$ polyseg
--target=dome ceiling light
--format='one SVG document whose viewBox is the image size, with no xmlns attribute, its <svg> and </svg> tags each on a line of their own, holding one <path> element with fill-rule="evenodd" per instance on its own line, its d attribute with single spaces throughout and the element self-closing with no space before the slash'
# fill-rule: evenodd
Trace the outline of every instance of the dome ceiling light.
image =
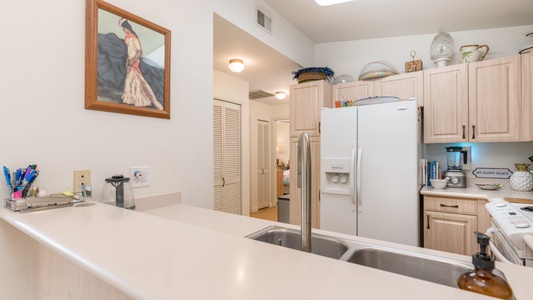
<svg viewBox="0 0 533 300">
<path fill-rule="evenodd" d="M 236 73 L 240 72 L 244 69 L 244 65 L 243 60 L 239 59 L 231 59 L 229 62 L 229 66 L 228 66 L 231 71 Z"/>
<path fill-rule="evenodd" d="M 283 91 L 278 91 L 275 93 L 275 97 L 280 100 L 282 100 L 286 98 L 286 93 Z"/>
</svg>

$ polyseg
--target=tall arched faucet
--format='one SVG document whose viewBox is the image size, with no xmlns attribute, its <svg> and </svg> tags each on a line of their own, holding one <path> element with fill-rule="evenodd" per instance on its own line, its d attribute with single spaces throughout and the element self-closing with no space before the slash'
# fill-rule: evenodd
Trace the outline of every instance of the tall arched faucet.
<svg viewBox="0 0 533 300">
<path fill-rule="evenodd" d="M 298 146 L 297 182 L 297 187 L 301 189 L 301 236 L 302 246 L 301 250 L 307 252 L 311 252 L 311 178 L 311 155 L 309 135 L 304 131 L 299 137 Z"/>
</svg>

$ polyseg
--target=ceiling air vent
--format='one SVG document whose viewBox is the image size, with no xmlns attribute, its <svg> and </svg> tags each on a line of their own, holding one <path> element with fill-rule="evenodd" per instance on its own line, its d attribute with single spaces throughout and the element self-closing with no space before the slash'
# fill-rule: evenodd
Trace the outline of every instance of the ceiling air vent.
<svg viewBox="0 0 533 300">
<path fill-rule="evenodd" d="M 257 24 L 264 29 L 270 33 L 271 33 L 271 30 L 272 20 L 262 12 L 258 9 L 257 10 Z"/>
<path fill-rule="evenodd" d="M 249 99 L 258 99 L 270 97 L 276 96 L 273 93 L 267 92 L 263 90 L 254 90 L 249 92 Z"/>
</svg>

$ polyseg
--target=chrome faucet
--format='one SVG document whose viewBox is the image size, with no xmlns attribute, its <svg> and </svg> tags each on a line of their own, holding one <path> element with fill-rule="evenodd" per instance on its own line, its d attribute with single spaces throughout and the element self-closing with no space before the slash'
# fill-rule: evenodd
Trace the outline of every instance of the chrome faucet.
<svg viewBox="0 0 533 300">
<path fill-rule="evenodd" d="M 298 143 L 298 155 L 297 178 L 297 187 L 301 189 L 301 250 L 307 252 L 311 252 L 311 157 L 310 142 L 308 134 L 305 132 L 300 135 Z"/>
</svg>

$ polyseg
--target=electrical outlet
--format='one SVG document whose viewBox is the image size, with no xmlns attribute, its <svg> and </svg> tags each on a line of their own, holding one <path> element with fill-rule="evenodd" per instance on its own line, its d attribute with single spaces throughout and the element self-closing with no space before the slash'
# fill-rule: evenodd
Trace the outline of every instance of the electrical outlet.
<svg viewBox="0 0 533 300">
<path fill-rule="evenodd" d="M 145 187 L 150 186 L 150 171 L 151 167 L 147 166 L 142 166 L 144 167 L 130 167 L 130 181 L 131 185 L 133 188 L 140 187 Z"/>
<path fill-rule="evenodd" d="M 462 164 L 462 170 L 470 170 L 471 166 L 471 146 L 463 146 L 462 151 L 466 152 L 467 153 L 463 153 L 461 164 Z M 464 162 L 464 157 L 466 157 L 466 165 Z"/>
<path fill-rule="evenodd" d="M 91 175 L 90 170 L 75 170 L 74 172 L 73 179 L 73 183 L 74 183 L 73 187 L 73 191 L 74 193 L 78 193 L 82 191 L 81 184 L 90 185 L 91 181 Z"/>
</svg>

